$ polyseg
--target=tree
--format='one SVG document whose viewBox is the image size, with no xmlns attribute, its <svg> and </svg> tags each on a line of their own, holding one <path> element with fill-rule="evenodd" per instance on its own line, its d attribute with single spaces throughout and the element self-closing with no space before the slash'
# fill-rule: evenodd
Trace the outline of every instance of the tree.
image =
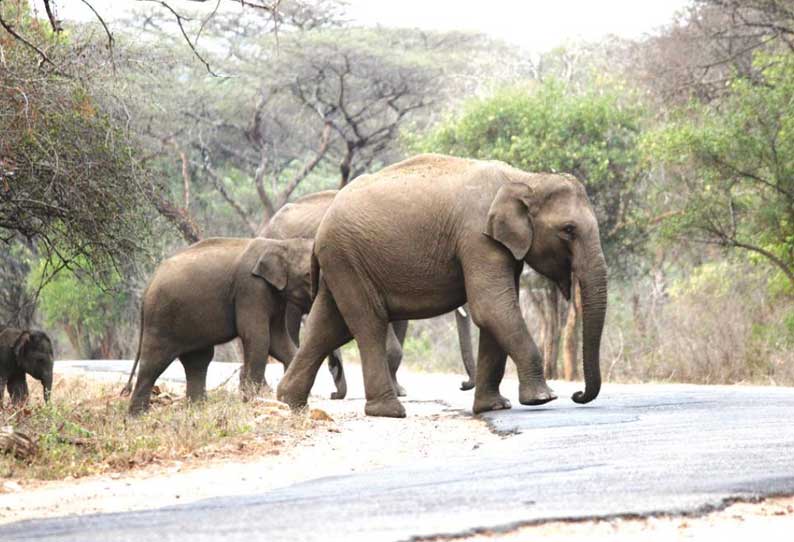
<svg viewBox="0 0 794 542">
<path fill-rule="evenodd" d="M 49 267 L 63 267 L 63 262 L 42 258 L 35 262 L 28 277 L 28 289 L 35 292 L 45 325 L 51 328 L 59 327 L 63 329 L 75 353 L 82 359 L 110 359 L 123 357 L 125 350 L 120 342 L 121 337 L 120 328 L 130 320 L 132 297 L 129 284 L 125 284 L 117 271 L 104 278 L 104 286 L 99 286 L 89 272 L 91 264 L 87 261 L 81 261 L 71 269 L 64 268 L 53 277 Z"/>
<path fill-rule="evenodd" d="M 191 14 L 187 14 L 176 8 L 167 0 L 143 0 L 150 2 L 170 17 L 170 21 L 176 25 L 175 32 L 179 33 L 197 61 L 201 63 L 211 75 L 215 75 L 210 65 L 198 49 L 197 44 L 205 26 L 217 16 L 219 11 L 227 11 L 230 7 L 235 7 L 247 14 L 256 14 L 265 19 L 273 31 L 283 24 L 293 24 L 302 27 L 310 27 L 318 17 L 337 17 L 339 10 L 338 2 L 334 0 L 315 0 L 313 5 L 301 0 L 291 0 L 288 7 L 282 7 L 280 0 L 267 1 L 259 0 L 225 0 L 221 9 L 221 0 L 213 2 L 206 0 L 191 0 L 194 6 L 203 4 L 203 14 L 198 19 Z M 31 38 L 24 29 L 15 24 L 5 11 L 0 10 L 0 27 L 9 38 L 28 48 L 38 56 L 41 65 L 47 65 L 50 69 L 59 70 L 59 60 L 53 57 L 38 43 L 36 38 Z M 89 8 L 106 35 L 107 41 L 106 47 L 109 61 L 114 64 L 115 34 L 106 20 L 107 14 L 100 13 L 89 0 L 79 0 Z M 56 0 L 42 0 L 51 35 L 56 36 L 64 32 L 64 22 L 58 18 L 58 4 L 63 3 Z M 12 9 L 23 10 L 29 9 L 27 0 L 10 0 L 15 4 Z"/>
<path fill-rule="evenodd" d="M 760 66 L 753 61 L 754 51 L 765 49 L 794 50 L 794 3 L 790 0 L 697 0 L 661 33 L 635 45 L 629 54 L 632 59 L 623 74 L 641 81 L 653 96 L 657 97 L 662 103 L 682 105 L 692 99 L 707 103 L 724 95 L 728 89 L 730 81 L 736 76 L 753 81 L 761 77 Z"/>
<path fill-rule="evenodd" d="M 331 148 L 338 161 L 341 186 L 370 168 L 375 160 L 386 161 L 386 153 L 394 148 L 401 126 L 415 113 L 432 105 L 435 99 L 432 92 L 438 88 L 440 73 L 424 58 L 400 46 L 407 41 L 400 31 L 376 30 L 359 30 L 352 33 L 348 30 L 329 31 L 295 43 L 289 52 L 289 64 L 294 72 L 288 85 L 289 91 L 297 101 L 317 116 L 318 121 L 331 128 L 337 137 Z"/>
<path fill-rule="evenodd" d="M 10 245 L 7 250 L 0 250 L 0 326 L 9 325 L 14 327 L 27 328 L 31 327 L 34 317 L 36 305 L 36 299 L 26 287 L 26 280 L 30 271 L 29 258 L 30 248 L 22 242 L 17 242 Z"/>
<path fill-rule="evenodd" d="M 776 267 L 794 289 L 794 136 L 794 110 L 791 105 L 794 94 L 794 53 L 757 53 L 754 64 L 757 76 L 751 79 L 736 75 L 730 82 L 727 95 L 710 104 L 694 104 L 665 126 L 649 135 L 645 143 L 645 152 L 650 159 L 664 166 L 668 184 L 660 195 L 662 205 L 675 211 L 666 219 L 664 232 L 671 238 L 747 251 Z"/>
<path fill-rule="evenodd" d="M 96 69 L 93 42 L 77 37 L 55 43 L 48 50 L 49 57 L 59 62 L 59 71 L 41 71 L 35 53 L 18 41 L 0 34 L 0 111 L 0 133 L 4 134 L 0 142 L 0 242 L 12 243 L 21 238 L 37 245 L 39 251 L 57 254 L 66 267 L 77 260 L 92 262 L 96 269 L 118 265 L 140 250 L 147 231 L 147 210 L 145 177 L 136 158 L 137 148 L 105 91 L 101 71 Z M 42 30 L 30 20 L 26 7 L 0 5 L 0 13 L 31 35 Z"/>
<path fill-rule="evenodd" d="M 231 39 L 223 18 L 217 17 L 205 31 L 206 39 L 218 40 L 219 57 L 211 59 L 235 75 L 233 79 L 208 78 L 202 70 L 186 68 L 184 60 L 165 36 L 155 30 L 156 44 L 147 44 L 145 54 L 158 62 L 136 61 L 119 64 L 119 76 L 126 81 L 133 130 L 141 133 L 150 151 L 147 163 L 167 185 L 159 194 L 166 198 L 155 203 L 172 218 L 186 240 L 200 237 L 203 231 L 235 235 L 256 233 L 278 209 L 294 197 L 313 190 L 332 188 L 378 165 L 392 162 L 404 156 L 400 130 L 408 126 L 420 126 L 459 88 L 473 89 L 474 83 L 463 75 L 470 66 L 465 60 L 479 59 L 492 44 L 479 35 L 426 33 L 410 30 L 337 29 L 332 22 L 305 30 L 281 30 L 277 47 L 273 38 L 243 26 Z M 467 46 L 472 55 L 460 52 Z"/>
</svg>

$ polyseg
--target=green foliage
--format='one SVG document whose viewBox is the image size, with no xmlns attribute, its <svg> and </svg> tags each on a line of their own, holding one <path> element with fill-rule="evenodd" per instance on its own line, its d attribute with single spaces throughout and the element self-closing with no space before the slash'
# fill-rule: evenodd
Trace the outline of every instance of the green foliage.
<svg viewBox="0 0 794 542">
<path fill-rule="evenodd" d="M 570 92 L 561 82 L 550 80 L 525 87 L 517 87 L 503 90 L 489 98 L 471 101 L 465 107 L 462 114 L 442 124 L 426 137 L 411 142 L 417 151 L 438 152 L 475 158 L 500 160 L 527 171 L 572 173 L 585 184 L 599 218 L 603 238 L 608 252 L 619 253 L 630 232 L 632 193 L 639 176 L 638 164 L 640 156 L 637 144 L 644 110 L 619 87 L 593 87 L 582 93 Z"/>
<path fill-rule="evenodd" d="M 696 103 L 677 113 L 669 123 L 644 137 L 642 148 L 648 163 L 662 165 L 670 181 L 656 197 L 659 207 L 676 209 L 676 214 L 666 221 L 662 232 L 671 239 L 687 236 L 728 247 L 742 248 L 754 252 L 754 258 L 776 264 L 782 280 L 789 282 L 788 292 L 794 291 L 794 188 L 794 54 L 757 54 L 754 63 L 761 81 L 735 77 L 729 82 L 729 91 L 723 99 L 704 105 Z"/>
<path fill-rule="evenodd" d="M 96 282 L 90 262 L 86 260 L 78 260 L 69 267 L 64 267 L 64 262 L 55 256 L 53 259 L 41 259 L 32 265 L 32 269 L 28 277 L 28 289 L 39 294 L 39 309 L 45 324 L 50 328 L 63 328 L 78 355 L 87 358 L 99 356 L 110 357 L 114 345 L 110 344 L 115 329 L 129 314 L 131 295 L 119 273 L 115 271 L 104 274 L 102 287 Z"/>
<path fill-rule="evenodd" d="M 720 260 L 713 262 L 707 262 L 693 269 L 678 280 L 670 287 L 670 294 L 675 299 L 681 299 L 696 295 L 724 296 L 729 294 L 732 284 L 730 278 L 731 274 L 736 272 L 736 266 L 725 260 Z"/>
<path fill-rule="evenodd" d="M 127 119 L 108 87 L 111 72 L 101 69 L 102 60 L 94 58 L 90 40 L 82 41 L 71 35 L 53 35 L 46 26 L 30 18 L 25 2 L 0 5 L 5 20 L 13 21 L 19 32 L 44 50 L 51 61 L 42 63 L 38 55 L 23 43 L 0 32 L 2 51 L 0 78 L 4 92 L 0 92 L 0 214 L 0 238 L 7 240 L 18 234 L 44 250 L 56 250 L 68 258 L 89 263 L 97 269 L 129 262 L 143 247 L 151 222 L 144 184 L 145 172 L 140 165 L 134 139 L 127 129 Z M 22 9 L 25 16 L 16 18 L 14 9 Z"/>
</svg>

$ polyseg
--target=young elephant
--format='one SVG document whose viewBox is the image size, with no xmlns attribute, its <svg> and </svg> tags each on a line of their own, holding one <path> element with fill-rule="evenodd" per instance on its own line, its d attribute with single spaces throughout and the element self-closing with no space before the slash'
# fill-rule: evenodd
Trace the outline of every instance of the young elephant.
<svg viewBox="0 0 794 542">
<path fill-rule="evenodd" d="M 26 378 L 27 373 L 42 383 L 44 400 L 48 401 L 51 393 L 53 377 L 53 364 L 54 360 L 52 344 L 46 333 L 40 331 L 24 330 L 16 328 L 5 328 L 0 333 L 0 404 L 2 404 L 4 390 L 7 386 L 12 403 L 16 405 L 24 403 L 29 393 Z"/>
<path fill-rule="evenodd" d="M 177 356 L 184 366 L 187 384 L 187 396 L 192 401 L 205 397 L 207 368 L 213 357 L 215 345 L 225 343 L 239 336 L 244 346 L 244 362 L 241 375 L 241 388 L 245 393 L 266 384 L 264 374 L 269 353 L 287 366 L 297 349 L 287 334 L 284 323 L 284 310 L 288 301 L 307 310 L 311 303 L 310 288 L 310 267 L 311 241 L 299 239 L 286 240 L 213 238 L 196 243 L 163 262 L 155 272 L 143 296 L 141 312 L 141 326 L 136 364 L 140 361 L 141 366 L 130 404 L 130 412 L 134 414 L 147 409 L 152 388 L 156 380 Z"/>
</svg>

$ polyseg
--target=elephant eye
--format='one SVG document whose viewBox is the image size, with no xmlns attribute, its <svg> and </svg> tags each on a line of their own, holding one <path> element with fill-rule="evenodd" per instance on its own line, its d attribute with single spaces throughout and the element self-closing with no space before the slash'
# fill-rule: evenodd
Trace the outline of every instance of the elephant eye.
<svg viewBox="0 0 794 542">
<path fill-rule="evenodd" d="M 571 224 L 569 224 L 563 227 L 563 231 L 567 234 L 572 236 L 575 232 L 575 226 Z"/>
</svg>

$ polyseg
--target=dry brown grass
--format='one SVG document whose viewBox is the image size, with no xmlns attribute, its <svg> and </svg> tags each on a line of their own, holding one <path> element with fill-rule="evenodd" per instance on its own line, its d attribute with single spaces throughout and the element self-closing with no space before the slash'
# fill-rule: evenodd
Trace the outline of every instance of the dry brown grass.
<svg viewBox="0 0 794 542">
<path fill-rule="evenodd" d="M 7 406 L 0 411 L 0 426 L 10 426 L 32 438 L 37 446 L 37 452 L 26 459 L 0 453 L 0 476 L 31 479 L 59 479 L 126 470 L 164 461 L 192 459 L 205 459 L 230 455 L 276 453 L 279 448 L 292 443 L 321 421 L 312 419 L 309 413 L 292 414 L 280 404 L 266 399 L 243 402 L 237 393 L 221 389 L 210 391 L 207 401 L 197 404 L 188 404 L 183 398 L 163 389 L 147 414 L 134 418 L 127 416 L 128 401 L 119 397 L 119 386 L 80 378 L 57 379 L 51 403 L 45 404 L 35 397 L 23 409 L 13 409 Z"/>
</svg>

